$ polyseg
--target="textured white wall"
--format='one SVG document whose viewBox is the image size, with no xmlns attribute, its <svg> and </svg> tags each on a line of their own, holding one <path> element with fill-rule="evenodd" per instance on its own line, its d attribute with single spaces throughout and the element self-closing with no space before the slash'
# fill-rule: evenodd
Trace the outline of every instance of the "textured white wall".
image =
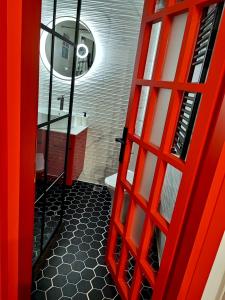
<svg viewBox="0 0 225 300">
<path fill-rule="evenodd" d="M 77 80 L 74 102 L 74 112 L 87 112 L 89 124 L 88 136 L 84 170 L 80 179 L 85 181 L 103 183 L 106 176 L 117 172 L 119 151 L 119 146 L 114 141 L 116 136 L 121 136 L 125 120 L 133 71 L 138 38 L 143 5 L 144 0 L 112 0 L 108 1 L 102 0 L 83 0 L 81 19 L 91 30 L 96 40 L 96 58 L 92 69 L 83 77 Z M 68 109 L 69 93 L 69 85 L 61 80 L 54 77 L 53 86 L 53 108 L 59 107 L 59 102 L 56 100 L 58 96 L 65 94 L 65 109 Z M 48 96 L 48 87 L 49 73 L 41 61 L 40 70 L 40 95 L 39 103 L 42 108 L 46 107 Z M 73 0 L 58 0 L 59 4 L 57 12 L 57 17 L 66 16 L 74 16 L 76 7 Z M 42 21 L 46 24 L 51 21 L 51 0 L 43 0 L 43 8 Z"/>
</svg>

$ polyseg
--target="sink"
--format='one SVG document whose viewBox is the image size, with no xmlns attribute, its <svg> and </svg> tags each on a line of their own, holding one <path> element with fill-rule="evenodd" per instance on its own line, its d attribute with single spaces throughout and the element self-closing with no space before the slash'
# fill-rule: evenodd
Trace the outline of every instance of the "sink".
<svg viewBox="0 0 225 300">
<path fill-rule="evenodd" d="M 88 117 L 84 117 L 84 115 L 76 113 L 73 113 L 72 116 L 71 127 L 77 129 L 75 128 L 82 127 L 87 127 L 87 123 Z M 67 126 L 68 118 L 66 118 L 51 124 L 51 129 L 57 129 L 61 131 L 65 130 L 66 131 L 67 130 Z M 38 114 L 38 124 L 40 124 L 46 122 L 47 122 L 48 113 L 47 110 L 41 109 L 39 109 Z M 51 120 L 55 119 L 59 117 L 64 116 L 68 114 L 68 111 L 64 110 L 51 109 Z"/>
</svg>

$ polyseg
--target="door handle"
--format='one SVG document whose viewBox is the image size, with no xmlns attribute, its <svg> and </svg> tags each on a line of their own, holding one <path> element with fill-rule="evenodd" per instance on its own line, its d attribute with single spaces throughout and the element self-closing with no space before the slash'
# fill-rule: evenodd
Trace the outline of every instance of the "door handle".
<svg viewBox="0 0 225 300">
<path fill-rule="evenodd" d="M 123 138 L 116 138 L 115 141 L 121 143 L 123 146 L 125 144 L 125 140 L 124 142 Z"/>
<path fill-rule="evenodd" d="M 115 141 L 121 144 L 119 159 L 119 162 L 122 163 L 124 156 L 125 149 L 126 143 L 127 138 L 128 128 L 124 127 L 123 134 L 122 138 L 116 138 Z"/>
</svg>

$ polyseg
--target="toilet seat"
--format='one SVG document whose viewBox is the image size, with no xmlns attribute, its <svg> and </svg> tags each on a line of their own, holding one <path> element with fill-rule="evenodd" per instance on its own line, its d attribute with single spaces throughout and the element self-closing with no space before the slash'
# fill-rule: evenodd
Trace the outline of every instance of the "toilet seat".
<svg viewBox="0 0 225 300">
<path fill-rule="evenodd" d="M 109 188 L 115 189 L 116 185 L 117 177 L 118 173 L 117 173 L 115 174 L 114 174 L 105 178 L 105 182 L 106 186 L 111 187 Z M 127 179 L 129 182 L 133 182 L 134 172 L 129 170 L 128 169 L 127 175 Z"/>
<path fill-rule="evenodd" d="M 107 186 L 112 188 L 115 189 L 116 185 L 117 178 L 117 174 L 118 173 L 114 174 L 105 178 L 105 183 Z"/>
</svg>

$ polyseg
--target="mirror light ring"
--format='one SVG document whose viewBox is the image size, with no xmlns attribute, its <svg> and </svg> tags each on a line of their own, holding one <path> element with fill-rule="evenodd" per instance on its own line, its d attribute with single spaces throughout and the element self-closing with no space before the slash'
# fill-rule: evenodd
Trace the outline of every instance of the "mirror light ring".
<svg viewBox="0 0 225 300">
<path fill-rule="evenodd" d="M 87 57 L 89 52 L 88 47 L 84 44 L 79 44 L 77 47 L 77 57 L 83 59 Z M 85 49 L 85 52 L 82 56 L 79 52 L 79 51 L 82 47 L 83 48 Z"/>
<path fill-rule="evenodd" d="M 45 46 L 48 34 L 50 33 L 46 32 L 48 31 L 42 30 L 40 41 L 40 54 L 41 60 L 45 68 L 49 71 L 50 71 L 50 64 L 47 58 L 45 50 Z M 71 81 L 71 77 L 69 77 L 62 75 L 53 69 L 53 75 L 59 79 L 65 80 L 63 81 L 66 82 L 70 83 Z M 75 21 L 77 20 L 73 17 L 60 17 L 56 19 L 56 25 L 64 21 Z M 87 28 L 92 35 L 93 35 L 92 31 L 90 29 L 85 23 L 80 20 L 80 23 Z M 82 77 L 88 73 L 88 72 L 85 73 L 81 75 L 77 76 L 76 75 L 76 79 L 82 78 Z M 50 28 L 52 28 L 53 24 L 52 20 L 51 22 L 49 22 L 47 26 Z M 87 56 L 89 52 L 89 50 L 88 49 Z M 84 44 L 80 44 L 78 45 L 82 45 Z"/>
</svg>

